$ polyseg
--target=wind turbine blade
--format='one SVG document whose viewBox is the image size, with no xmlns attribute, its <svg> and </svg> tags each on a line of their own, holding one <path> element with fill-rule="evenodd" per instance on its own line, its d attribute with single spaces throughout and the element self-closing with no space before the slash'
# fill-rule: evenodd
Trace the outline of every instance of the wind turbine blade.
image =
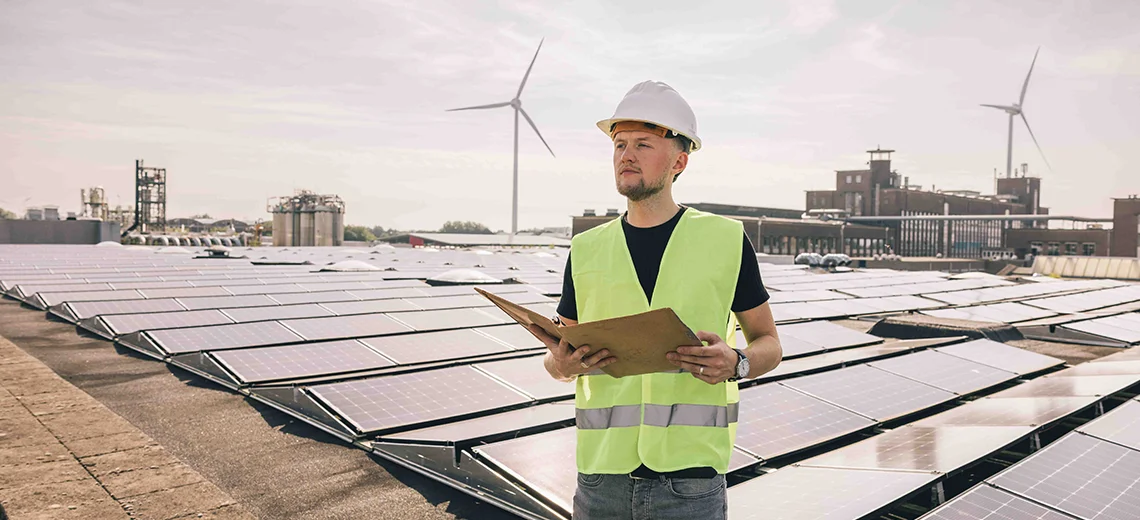
<svg viewBox="0 0 1140 520">
<path fill-rule="evenodd" d="M 523 90 L 527 81 L 542 45 L 544 38 L 540 42 L 540 43 L 532 60 L 521 82 L 517 93 L 516 98 L 520 97 Z"/>
<path fill-rule="evenodd" d="M 1028 73 L 1022 88 L 1018 104 L 1021 107 L 1024 103 L 1024 99 L 1026 94 L 1027 88 L 1037 57 L 1039 53 L 1040 47 L 1038 47 L 1037 51 L 1036 51 Z"/>
<path fill-rule="evenodd" d="M 510 106 L 511 102 L 503 102 L 499 103 L 484 105 L 467 107 L 451 109 L 445 111 L 461 111 L 466 110 L 485 109 L 489 109 Z"/>
<path fill-rule="evenodd" d="M 552 156 L 556 157 L 554 153 L 550 147 L 542 136 L 537 127 L 525 110 L 520 107 L 518 110 L 523 116 L 535 132 L 551 154 Z"/>
<path fill-rule="evenodd" d="M 1051 165 L 1046 158 L 1041 147 L 1036 139 L 1030 126 L 1023 112 L 1020 115 L 1036 146 L 1043 160 L 1046 164 L 1050 171 L 1052 171 Z"/>
<path fill-rule="evenodd" d="M 1002 110 L 1007 112 L 1012 110 L 1016 110 L 1015 107 L 997 105 L 987 104 L 981 104 L 980 106 L 993 108 Z"/>
</svg>

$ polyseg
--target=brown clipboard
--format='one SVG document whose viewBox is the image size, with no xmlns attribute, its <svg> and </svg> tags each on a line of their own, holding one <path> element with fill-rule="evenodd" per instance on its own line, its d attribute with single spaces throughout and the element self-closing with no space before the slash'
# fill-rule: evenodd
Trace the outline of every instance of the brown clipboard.
<svg viewBox="0 0 1140 520">
<path fill-rule="evenodd" d="M 628 316 L 566 326 L 557 326 L 547 317 L 479 288 L 474 289 L 523 326 L 537 325 L 554 338 L 564 339 L 573 346 L 590 345 L 592 353 L 606 349 L 619 360 L 601 369 L 613 378 L 657 372 L 674 371 L 678 368 L 666 359 L 666 353 L 673 351 L 680 346 L 702 346 L 703 344 L 669 307 Z"/>
</svg>

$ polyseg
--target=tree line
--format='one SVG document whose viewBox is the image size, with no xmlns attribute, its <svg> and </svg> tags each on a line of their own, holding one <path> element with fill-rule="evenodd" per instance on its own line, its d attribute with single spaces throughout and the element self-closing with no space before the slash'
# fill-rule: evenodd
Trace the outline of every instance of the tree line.
<svg viewBox="0 0 1140 520">
<path fill-rule="evenodd" d="M 495 234 L 486 225 L 472 221 L 447 221 L 437 230 L 424 230 L 404 231 L 393 229 L 386 229 L 380 226 L 371 227 L 356 225 L 346 225 L 344 235 L 345 241 L 355 241 L 370 242 L 377 239 L 412 232 L 428 232 L 472 234 Z"/>
</svg>

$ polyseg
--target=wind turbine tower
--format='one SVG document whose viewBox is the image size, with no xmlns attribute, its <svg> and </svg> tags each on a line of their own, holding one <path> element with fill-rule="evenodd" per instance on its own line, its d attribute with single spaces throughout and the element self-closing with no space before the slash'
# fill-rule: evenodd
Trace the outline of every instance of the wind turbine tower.
<svg viewBox="0 0 1140 520">
<path fill-rule="evenodd" d="M 542 136 L 532 119 L 522 107 L 521 96 L 542 45 L 544 38 L 540 43 L 533 58 L 524 75 L 514 98 L 509 101 L 485 105 L 466 107 L 447 110 L 448 112 L 453 111 L 489 109 L 511 106 L 514 110 L 514 146 L 513 169 L 512 208 L 511 238 L 512 242 L 517 231 L 518 225 L 518 154 L 519 132 L 519 114 L 523 116 L 553 157 L 554 153 Z"/>
<path fill-rule="evenodd" d="M 1031 63 L 1031 66 L 1022 87 L 1018 102 L 1011 105 L 1000 105 L 982 104 L 981 106 L 993 108 L 1005 111 L 1009 115 L 1006 170 L 1006 178 L 1011 178 L 1012 170 L 1012 155 L 1014 119 L 1020 115 L 1043 160 L 1051 172 L 1051 167 L 1035 137 L 1024 113 L 1023 106 L 1028 85 L 1040 48 L 1038 48 Z"/>
</svg>

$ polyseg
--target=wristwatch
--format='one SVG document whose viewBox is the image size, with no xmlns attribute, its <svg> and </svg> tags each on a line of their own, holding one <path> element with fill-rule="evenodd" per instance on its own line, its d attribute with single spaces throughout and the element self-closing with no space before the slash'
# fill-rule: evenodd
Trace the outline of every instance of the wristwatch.
<svg viewBox="0 0 1140 520">
<path fill-rule="evenodd" d="M 738 381 L 748 376 L 750 369 L 750 362 L 748 358 L 741 349 L 732 349 L 738 354 L 738 360 L 735 371 L 735 375 L 726 380 L 732 382 Z"/>
</svg>

